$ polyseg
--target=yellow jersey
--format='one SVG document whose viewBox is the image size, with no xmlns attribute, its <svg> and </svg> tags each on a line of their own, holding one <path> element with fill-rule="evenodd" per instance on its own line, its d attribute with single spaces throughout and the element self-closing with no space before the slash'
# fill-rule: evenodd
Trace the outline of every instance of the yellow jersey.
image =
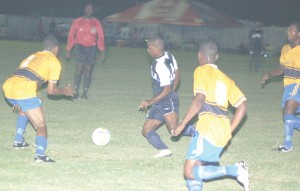
<svg viewBox="0 0 300 191">
<path fill-rule="evenodd" d="M 5 82 L 3 86 L 4 94 L 6 98 L 15 99 L 25 99 L 29 98 L 36 97 L 38 87 L 44 83 L 48 81 L 55 81 L 59 80 L 61 68 L 61 63 L 53 53 L 49 51 L 43 50 L 45 51 L 40 51 L 33 54 L 28 57 L 21 62 L 16 72 L 9 78 Z"/>
<path fill-rule="evenodd" d="M 204 94 L 206 96 L 205 101 L 198 114 L 198 120 L 196 126 L 196 128 L 201 135 L 212 144 L 219 147 L 224 147 L 232 136 L 230 122 L 227 111 L 229 102 L 233 107 L 238 107 L 240 103 L 246 100 L 246 98 L 239 88 L 236 86 L 235 82 L 218 69 L 216 65 L 212 64 L 205 64 L 207 65 L 200 66 L 195 69 L 194 76 L 194 82 L 193 91 L 195 96 L 198 93 Z"/>
<path fill-rule="evenodd" d="M 284 86 L 286 86 L 295 83 L 300 83 L 300 45 L 297 46 L 293 48 L 291 48 L 289 44 L 285 44 L 287 45 L 284 45 L 281 51 L 280 62 L 284 67 Z"/>
</svg>

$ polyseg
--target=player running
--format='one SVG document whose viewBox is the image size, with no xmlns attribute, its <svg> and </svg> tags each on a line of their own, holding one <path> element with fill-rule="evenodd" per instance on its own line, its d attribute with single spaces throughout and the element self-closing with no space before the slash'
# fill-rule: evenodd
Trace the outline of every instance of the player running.
<svg viewBox="0 0 300 191">
<path fill-rule="evenodd" d="M 189 191 L 202 191 L 203 181 L 228 176 L 236 177 L 238 181 L 243 184 L 245 191 L 249 191 L 249 180 L 248 169 L 246 163 L 242 161 L 232 165 L 222 166 L 211 165 L 211 163 L 219 163 L 221 153 L 232 136 L 232 132 L 236 129 L 246 113 L 246 97 L 235 84 L 235 82 L 218 69 L 216 62 L 219 56 L 217 45 L 213 42 L 208 42 L 201 45 L 198 52 L 198 59 L 200 66 L 195 69 L 194 76 L 194 98 L 183 120 L 172 133 L 174 136 L 178 136 L 193 117 L 198 113 L 198 120 L 196 126 L 197 131 L 192 138 L 186 157 L 184 169 L 184 173 Z M 236 108 L 234 115 L 230 122 L 227 111 L 229 104 Z"/>
<path fill-rule="evenodd" d="M 47 129 L 41 105 L 41 101 L 37 96 L 38 89 L 44 84 L 48 82 L 48 86 L 47 91 L 49 95 L 64 95 L 72 97 L 75 91 L 69 84 L 63 89 L 58 88 L 57 83 L 60 77 L 61 65 L 60 61 L 56 57 L 59 50 L 59 44 L 56 38 L 52 36 L 47 36 L 43 42 L 43 50 L 35 53 L 23 60 L 14 74 L 6 80 L 3 86 L 4 94 L 6 99 L 18 113 L 15 136 L 13 146 L 14 149 L 21 149 L 28 148 L 29 144 L 25 142 L 23 135 L 24 134 L 28 120 L 31 123 L 36 131 L 36 145 L 35 162 L 53 162 L 55 161 L 46 156 L 45 151 L 47 147 Z"/>
<path fill-rule="evenodd" d="M 173 55 L 165 51 L 164 46 L 164 41 L 159 37 L 155 37 L 147 41 L 148 51 L 149 54 L 153 59 L 151 66 L 151 70 L 153 93 L 154 96 L 151 99 L 142 101 L 139 107 L 142 110 L 146 110 L 150 108 L 147 115 L 146 120 L 144 124 L 142 132 L 143 136 L 147 139 L 150 144 L 158 150 L 158 153 L 152 157 L 159 158 L 169 156 L 173 153 L 171 151 L 156 132 L 156 130 L 165 123 L 170 133 L 172 129 L 174 129 L 178 122 L 179 115 L 178 111 L 179 105 L 179 99 L 176 90 L 179 84 L 180 80 L 180 74 L 178 68 L 177 63 Z M 189 135 L 193 133 L 194 127 L 189 125 L 185 130 L 185 135 Z"/>
</svg>

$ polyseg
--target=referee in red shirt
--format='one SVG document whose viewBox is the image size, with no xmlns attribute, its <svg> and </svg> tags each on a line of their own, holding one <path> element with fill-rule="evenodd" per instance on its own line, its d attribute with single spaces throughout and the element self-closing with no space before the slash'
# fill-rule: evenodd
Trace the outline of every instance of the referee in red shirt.
<svg viewBox="0 0 300 191">
<path fill-rule="evenodd" d="M 87 99 L 87 93 L 91 83 L 91 76 L 94 64 L 95 64 L 96 60 L 97 49 L 99 49 L 101 56 L 101 60 L 104 60 L 105 56 L 104 51 L 105 51 L 104 34 L 102 26 L 99 20 L 93 17 L 93 8 L 92 4 L 86 4 L 84 10 L 84 15 L 74 20 L 71 26 L 68 37 L 67 46 L 67 59 L 71 58 L 71 50 L 73 50 L 77 64 L 76 70 L 74 78 L 74 85 L 76 92 L 75 98 L 79 98 L 79 88 L 83 75 L 83 91 L 80 99 Z"/>
</svg>

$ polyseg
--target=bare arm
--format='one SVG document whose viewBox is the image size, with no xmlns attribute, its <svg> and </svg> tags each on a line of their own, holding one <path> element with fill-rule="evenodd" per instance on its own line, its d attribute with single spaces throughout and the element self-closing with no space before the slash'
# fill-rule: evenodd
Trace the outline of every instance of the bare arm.
<svg viewBox="0 0 300 191">
<path fill-rule="evenodd" d="M 284 74 L 284 66 L 280 64 L 278 67 L 279 68 L 277 68 L 271 72 L 268 73 L 263 76 L 262 82 L 264 82 L 276 76 L 282 76 L 280 75 Z"/>
<path fill-rule="evenodd" d="M 243 102 L 237 107 L 233 117 L 231 120 L 231 131 L 233 132 L 237 127 L 240 123 L 244 117 L 246 113 L 247 108 L 246 103 L 245 101 Z"/>
<path fill-rule="evenodd" d="M 175 78 L 173 87 L 173 91 L 176 91 L 180 82 L 181 75 L 179 71 L 180 70 L 175 70 Z"/>
<path fill-rule="evenodd" d="M 66 87 L 62 89 L 57 87 L 57 82 L 48 81 L 50 82 L 48 82 L 48 86 L 47 93 L 50 95 L 64 95 L 73 97 L 72 96 L 74 95 L 75 91 L 73 87 L 72 88 L 70 84 L 66 86 Z"/>
<path fill-rule="evenodd" d="M 184 118 L 178 125 L 174 131 L 172 131 L 172 135 L 177 136 L 180 134 L 187 124 L 200 110 L 204 103 L 206 96 L 204 94 L 198 93 L 197 93 L 192 102 Z"/>
<path fill-rule="evenodd" d="M 167 85 L 166 87 L 165 85 L 163 91 L 159 94 L 155 96 L 149 100 L 146 100 L 142 101 L 139 107 L 140 109 L 145 110 L 150 106 L 153 105 L 153 104 L 158 102 L 164 98 L 170 93 L 171 93 L 172 89 L 170 85 Z"/>
</svg>

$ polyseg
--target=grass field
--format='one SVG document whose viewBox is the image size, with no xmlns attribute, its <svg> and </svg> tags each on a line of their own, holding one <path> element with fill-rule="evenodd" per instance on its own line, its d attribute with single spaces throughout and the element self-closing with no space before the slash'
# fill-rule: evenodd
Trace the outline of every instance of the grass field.
<svg viewBox="0 0 300 191">
<path fill-rule="evenodd" d="M 189 141 L 187 136 L 174 143 L 164 126 L 158 131 L 162 138 L 169 146 L 174 154 L 171 158 L 155 159 L 151 158 L 156 152 L 141 135 L 141 130 L 146 113 L 139 113 L 137 107 L 143 99 L 150 98 L 152 94 L 151 89 L 148 58 L 146 50 L 140 49 L 118 48 L 110 48 L 106 62 L 95 66 L 92 84 L 87 101 L 79 100 L 73 102 L 69 100 L 58 100 L 48 99 L 45 89 L 38 93 L 42 100 L 49 136 L 47 154 L 58 162 L 51 164 L 36 164 L 33 159 L 35 148 L 15 152 L 12 148 L 16 116 L 9 107 L 2 96 L 0 103 L 0 191 L 9 191 L 100 191 L 178 191 L 187 190 L 183 176 L 183 166 L 185 159 L 185 154 Z M 222 54 L 219 63 L 222 70 L 235 80 L 247 97 L 248 113 L 245 121 L 236 132 L 228 147 L 223 154 L 220 164 L 231 164 L 243 159 L 249 163 L 253 191 L 295 191 L 300 189 L 300 165 L 298 160 L 300 156 L 300 138 L 299 133 L 295 132 L 293 153 L 278 153 L 271 150 L 281 143 L 283 136 L 283 125 L 280 111 L 282 88 L 282 82 L 278 80 L 268 85 L 265 89 L 261 89 L 260 83 L 263 72 L 249 72 L 248 63 L 248 56 Z M 41 48 L 41 43 L 31 42 L 0 41 L 0 80 L 1 84 L 13 73 L 21 60 L 31 53 Z M 179 89 L 180 101 L 180 114 L 182 118 L 192 99 L 192 82 L 193 70 L 197 65 L 196 54 L 192 52 L 171 51 L 177 59 L 182 76 L 182 81 Z M 207 182 L 204 186 L 204 191 L 238 191 L 244 189 L 233 179 L 223 179 L 217 181 Z M 111 134 L 111 142 L 105 146 L 95 146 L 90 138 L 93 130 L 99 127 L 107 128 Z M 74 67 L 74 61 L 67 62 L 64 58 L 65 54 L 63 46 L 60 58 L 63 65 L 61 87 L 73 81 Z M 276 67 L 277 58 L 266 58 L 263 70 L 270 71 Z M 34 130 L 28 125 L 25 138 L 30 144 L 34 144 L 35 136 Z"/>
</svg>

